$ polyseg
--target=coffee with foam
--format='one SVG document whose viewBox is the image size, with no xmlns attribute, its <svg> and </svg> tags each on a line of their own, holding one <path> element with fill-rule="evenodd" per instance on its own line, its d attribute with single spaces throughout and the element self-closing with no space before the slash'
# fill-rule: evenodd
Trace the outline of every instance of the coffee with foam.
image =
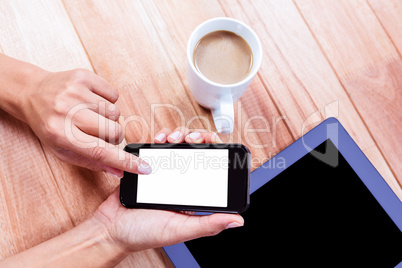
<svg viewBox="0 0 402 268">
<path fill-rule="evenodd" d="M 193 63 L 197 70 L 208 79 L 214 82 L 225 85 L 238 83 L 247 78 L 251 71 L 253 63 L 253 53 L 248 43 L 240 36 L 228 31 L 216 31 L 208 34 L 201 38 L 195 47 L 193 54 Z"/>
</svg>

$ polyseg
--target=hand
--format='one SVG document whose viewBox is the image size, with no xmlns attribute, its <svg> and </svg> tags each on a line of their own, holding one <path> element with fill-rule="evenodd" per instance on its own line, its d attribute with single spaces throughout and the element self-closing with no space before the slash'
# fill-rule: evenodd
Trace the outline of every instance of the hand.
<svg viewBox="0 0 402 268">
<path fill-rule="evenodd" d="M 241 215 L 231 214 L 217 213 L 205 216 L 197 216 L 186 213 L 160 210 L 142 209 L 127 209 L 120 204 L 119 197 L 119 187 L 104 203 L 102 203 L 94 215 L 94 218 L 103 223 L 108 231 L 108 237 L 122 249 L 126 253 L 153 248 L 165 246 L 182 242 L 204 236 L 208 236 L 215 235 L 228 228 L 240 227 L 245 223 Z M 155 143 L 176 142 L 208 143 L 221 142 L 215 133 L 202 130 L 190 133 L 189 129 L 183 128 L 177 128 L 173 133 L 168 129 L 161 130 L 156 136 Z"/>
<path fill-rule="evenodd" d="M 97 171 L 103 170 L 119 177 L 123 177 L 123 171 L 134 173 L 149 174 L 151 170 L 147 163 L 115 146 L 123 141 L 124 135 L 122 129 L 118 122 L 120 114 L 119 108 L 114 104 L 119 96 L 117 90 L 110 85 L 106 80 L 87 70 L 80 69 L 69 71 L 52 73 L 40 70 L 35 80 L 39 82 L 34 84 L 24 97 L 23 106 L 24 121 L 28 123 L 40 140 L 52 150 L 62 161 Z"/>
</svg>

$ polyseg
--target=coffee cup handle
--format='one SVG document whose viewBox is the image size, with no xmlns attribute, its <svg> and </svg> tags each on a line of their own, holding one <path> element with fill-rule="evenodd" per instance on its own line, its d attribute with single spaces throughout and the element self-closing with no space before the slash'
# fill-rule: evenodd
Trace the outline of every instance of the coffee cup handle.
<svg viewBox="0 0 402 268">
<path fill-rule="evenodd" d="M 219 105 L 214 109 L 212 109 L 212 114 L 217 131 L 221 134 L 229 134 L 233 132 L 234 126 L 234 109 L 232 96 L 229 94 L 222 97 L 221 97 Z"/>
</svg>

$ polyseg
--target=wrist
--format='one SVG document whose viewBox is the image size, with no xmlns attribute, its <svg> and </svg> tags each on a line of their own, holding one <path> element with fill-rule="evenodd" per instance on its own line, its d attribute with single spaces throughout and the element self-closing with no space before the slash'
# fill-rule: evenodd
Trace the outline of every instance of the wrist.
<svg viewBox="0 0 402 268">
<path fill-rule="evenodd" d="M 0 266 L 11 267 L 102 267 L 114 267 L 122 261 L 128 255 L 123 250 L 110 239 L 106 226 L 93 217 L 66 232 L 45 242 L 6 259 L 1 262 Z"/>
<path fill-rule="evenodd" d="M 113 259 L 115 259 L 119 262 L 129 255 L 132 252 L 119 241 L 114 237 L 110 231 L 111 223 L 105 223 L 104 219 L 99 219 L 98 211 L 88 220 L 92 225 L 96 225 L 99 231 L 98 236 L 100 238 L 98 241 L 98 245 L 104 249 L 104 251 L 111 253 Z"/>
<path fill-rule="evenodd" d="M 52 253 L 52 257 L 48 259 L 48 263 L 44 266 L 55 267 L 113 267 L 120 263 L 123 259 L 127 257 L 129 253 L 126 252 L 117 244 L 113 240 L 110 236 L 107 227 L 93 216 L 66 233 L 62 234 L 59 238 L 63 238 L 63 242 L 58 244 L 62 245 L 59 249 Z"/>
<path fill-rule="evenodd" d="M 18 93 L 19 93 L 18 100 L 16 104 L 18 111 L 19 115 L 13 115 L 22 121 L 29 124 L 29 120 L 28 119 L 31 112 L 32 108 L 31 102 L 35 94 L 41 94 L 40 87 L 42 83 L 45 78 L 50 72 L 49 72 L 34 65 L 27 63 L 21 70 L 20 76 L 21 78 L 21 88 Z"/>
<path fill-rule="evenodd" d="M 34 65 L 14 59 L 0 53 L 0 109 L 4 110 L 8 113 L 21 120 L 26 122 L 26 103 L 29 98 L 29 95 L 37 89 L 40 83 L 47 72 L 44 70 Z"/>
</svg>

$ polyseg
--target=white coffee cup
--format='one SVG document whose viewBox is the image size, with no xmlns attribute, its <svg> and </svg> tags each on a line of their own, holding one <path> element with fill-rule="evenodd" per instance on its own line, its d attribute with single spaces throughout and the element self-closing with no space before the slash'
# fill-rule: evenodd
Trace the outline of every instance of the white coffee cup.
<svg viewBox="0 0 402 268">
<path fill-rule="evenodd" d="M 231 18 L 221 17 L 217 17 L 206 21 L 201 24 L 192 32 L 187 45 L 187 77 L 190 89 L 194 97 L 199 104 L 211 110 L 215 125 L 218 132 L 222 134 L 228 134 L 233 132 L 234 126 L 234 107 L 233 103 L 239 99 L 244 93 L 259 69 L 262 59 L 262 49 L 260 41 L 258 37 L 253 30 L 242 22 Z M 249 45 L 253 54 L 253 66 L 248 76 L 243 80 L 234 84 L 221 84 L 211 81 L 196 69 L 193 62 L 193 53 L 196 46 L 200 39 L 209 33 L 220 30 L 229 31 L 241 36 Z"/>
</svg>

